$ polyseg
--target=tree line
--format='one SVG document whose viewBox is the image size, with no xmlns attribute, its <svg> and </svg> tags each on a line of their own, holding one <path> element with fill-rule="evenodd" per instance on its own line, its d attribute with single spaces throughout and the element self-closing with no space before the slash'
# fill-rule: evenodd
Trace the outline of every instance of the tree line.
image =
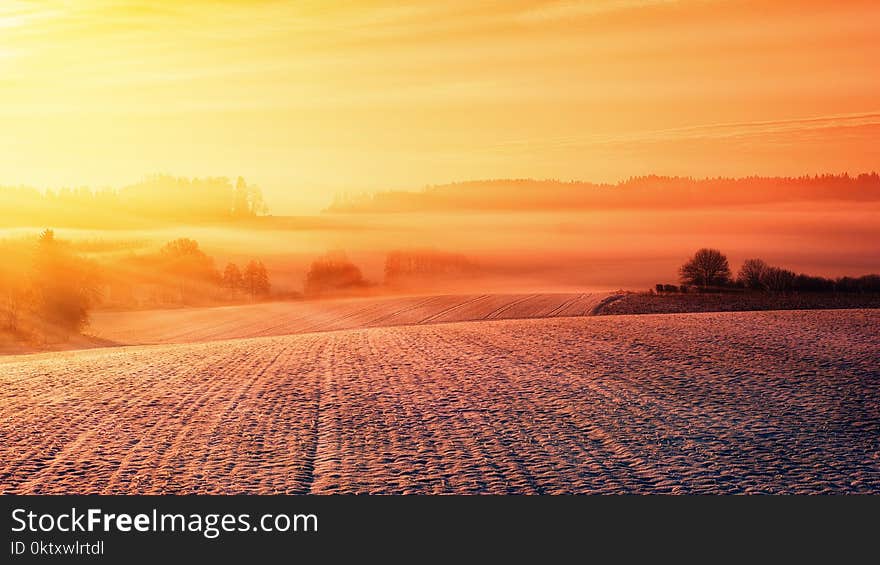
<svg viewBox="0 0 880 565">
<path fill-rule="evenodd" d="M 233 296 L 244 295 L 253 300 L 268 297 L 271 287 L 267 270 L 261 261 L 250 260 L 242 271 L 236 263 L 227 263 L 221 278 L 221 285 Z"/>
<path fill-rule="evenodd" d="M 261 261 L 253 259 L 246 263 L 243 269 L 235 263 L 229 262 L 221 273 L 217 268 L 214 259 L 201 249 L 198 242 L 189 238 L 179 238 L 164 244 L 158 252 L 127 256 L 107 268 L 108 275 L 114 278 L 108 282 L 116 294 L 115 299 L 121 302 L 145 302 L 149 305 L 178 304 L 183 305 L 197 305 L 246 299 L 252 301 L 263 300 L 269 297 L 271 289 L 269 273 Z M 137 292 L 139 287 L 149 289 L 147 297 L 125 296 Z"/>
<path fill-rule="evenodd" d="M 123 307 L 145 304 L 153 306 L 210 304 L 246 300 L 255 301 L 269 298 L 271 287 L 269 272 L 260 260 L 249 260 L 241 270 L 235 263 L 228 263 L 222 274 L 215 268 L 214 259 L 205 253 L 196 241 L 186 238 L 169 241 L 156 252 L 131 255 L 101 263 L 81 257 L 70 242 L 57 238 L 53 230 L 47 228 L 31 245 L 24 241 L 0 243 L 5 259 L 0 265 L 0 333 L 12 335 L 19 339 L 38 341 L 62 340 L 81 331 L 88 325 L 90 314 L 98 305 L 112 303 Z M 137 301 L 137 293 L 147 296 Z"/>
<path fill-rule="evenodd" d="M 679 268 L 680 287 L 667 284 L 658 284 L 655 288 L 657 292 L 686 292 L 688 288 L 696 288 L 703 291 L 713 290 L 736 289 L 764 292 L 830 292 L 857 293 L 880 293 L 880 274 L 869 274 L 858 277 L 841 277 L 834 279 L 794 272 L 788 269 L 770 265 L 762 259 L 752 258 L 744 261 L 734 278 L 727 257 L 719 249 L 701 248 Z"/>
<path fill-rule="evenodd" d="M 615 184 L 574 181 L 523 179 L 496 179 L 427 186 L 419 191 L 390 190 L 364 194 L 338 194 L 327 212 L 351 213 L 446 212 L 460 210 L 512 211 L 643 208 L 658 209 L 673 209 L 802 201 L 880 201 L 880 175 L 872 171 L 854 176 L 830 174 L 794 177 L 693 178 L 652 175 L 633 177 Z"/>
<path fill-rule="evenodd" d="M 391 250 L 386 256 L 384 267 L 384 285 L 389 288 L 400 289 L 408 286 L 421 287 L 426 283 L 437 279 L 466 277 L 476 272 L 477 267 L 463 255 L 429 249 Z M 331 252 L 312 262 L 306 275 L 304 285 L 304 292 L 307 297 L 315 297 L 354 294 L 379 286 L 365 279 L 360 268 L 356 265 L 342 252 Z"/>
<path fill-rule="evenodd" d="M 194 239 L 180 238 L 166 243 L 153 252 L 131 253 L 100 262 L 83 258 L 76 250 L 79 246 L 56 237 L 54 230 L 46 229 L 31 246 L 21 242 L 17 245 L 0 241 L 0 249 L 8 259 L 0 264 L 0 333 L 11 333 L 25 338 L 49 341 L 63 339 L 82 330 L 88 325 L 91 312 L 97 307 L 130 308 L 208 305 L 218 303 L 267 300 L 273 296 L 269 272 L 261 260 L 253 259 L 241 264 L 228 261 L 222 271 L 217 269 L 214 258 L 207 254 Z M 473 272 L 475 266 L 462 255 L 431 250 L 398 250 L 387 253 L 384 286 L 400 288 L 446 277 L 458 278 Z M 315 298 L 359 294 L 381 286 L 367 280 L 359 267 L 342 252 L 333 252 L 319 257 L 311 262 L 304 278 L 302 297 Z M 88 242 L 87 249 L 95 248 L 97 242 Z"/>
<path fill-rule="evenodd" d="M 225 177 L 190 178 L 164 175 L 146 177 L 143 181 L 118 189 L 64 188 L 44 191 L 29 187 L 0 186 L 0 222 L 8 226 L 52 225 L 62 227 L 94 227 L 152 225 L 156 224 L 225 222 L 250 218 L 266 214 L 268 210 L 260 188 L 239 177 L 234 181 Z"/>
</svg>

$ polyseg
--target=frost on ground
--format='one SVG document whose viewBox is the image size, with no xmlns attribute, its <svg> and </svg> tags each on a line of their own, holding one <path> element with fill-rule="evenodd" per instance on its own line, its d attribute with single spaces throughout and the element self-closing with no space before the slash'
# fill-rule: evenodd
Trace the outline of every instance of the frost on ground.
<svg viewBox="0 0 880 565">
<path fill-rule="evenodd" d="M 380 328 L 204 343 L 109 349 L 6 358 L 0 364 L 0 493 L 880 493 L 880 310 L 851 310 L 695 314 L 494 321 Z"/>
</svg>

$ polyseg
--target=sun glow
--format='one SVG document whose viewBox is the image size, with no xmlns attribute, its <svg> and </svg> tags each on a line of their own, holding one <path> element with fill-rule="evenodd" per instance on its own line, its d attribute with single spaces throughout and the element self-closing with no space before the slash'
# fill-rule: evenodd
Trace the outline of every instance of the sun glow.
<svg viewBox="0 0 880 565">
<path fill-rule="evenodd" d="M 0 12 L 0 121 L 0 166 L 3 184 L 119 186 L 153 173 L 205 176 L 243 174 L 263 186 L 278 212 L 314 211 L 328 204 L 334 193 L 483 178 L 526 177 L 612 181 L 644 173 L 733 176 L 867 171 L 877 164 L 880 86 L 873 68 L 880 48 L 874 38 L 880 15 L 872 2 L 825 3 L 807 0 L 772 3 L 696 1 L 523 1 L 483 4 L 438 0 L 404 8 L 393 2 L 133 2 L 85 0 L 5 3 Z M 861 116 L 841 123 L 839 116 Z"/>
<path fill-rule="evenodd" d="M 388 254 L 430 249 L 482 265 L 492 286 L 577 288 L 646 287 L 667 276 L 695 245 L 721 246 L 737 262 L 757 254 L 776 265 L 829 276 L 859 275 L 876 269 L 877 253 L 866 243 L 876 239 L 877 176 L 868 174 L 880 160 L 880 81 L 874 67 L 880 51 L 875 35 L 880 16 L 873 2 L 780 1 L 648 0 L 468 2 L 437 0 L 404 7 L 387 0 L 317 2 L 52 0 L 3 3 L 0 12 L 0 234 L 25 251 L 44 228 L 57 228 L 60 239 L 100 260 L 112 274 L 125 254 L 149 258 L 170 241 L 194 238 L 217 264 L 265 259 L 277 290 L 299 292 L 308 266 L 326 251 L 345 250 L 367 280 L 382 280 Z M 698 184 L 688 177 L 750 177 Z"/>
</svg>

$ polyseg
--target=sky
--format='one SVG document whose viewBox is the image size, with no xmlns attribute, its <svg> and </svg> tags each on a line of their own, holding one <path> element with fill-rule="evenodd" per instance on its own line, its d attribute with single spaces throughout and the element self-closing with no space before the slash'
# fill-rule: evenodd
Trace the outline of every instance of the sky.
<svg viewBox="0 0 880 565">
<path fill-rule="evenodd" d="M 542 1 L 255 1 L 125 2 L 110 0 L 4 0 L 0 5 L 0 185 L 120 187 L 150 174 L 244 177 L 262 187 L 273 213 L 311 213 L 328 204 L 337 193 L 420 186 L 472 179 L 523 177 L 611 181 L 648 173 L 699 176 L 789 175 L 876 170 L 880 154 L 880 41 L 876 40 L 880 11 L 873 1 L 558 0 Z"/>
</svg>

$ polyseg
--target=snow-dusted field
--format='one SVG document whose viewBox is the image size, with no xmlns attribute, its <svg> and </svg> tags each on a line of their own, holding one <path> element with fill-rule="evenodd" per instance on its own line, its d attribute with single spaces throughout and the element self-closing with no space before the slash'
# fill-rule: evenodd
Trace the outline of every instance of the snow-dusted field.
<svg viewBox="0 0 880 565">
<path fill-rule="evenodd" d="M 200 343 L 120 348 L 0 358 L 0 493 L 880 493 L 880 310 L 840 310 L 509 320 L 386 327 Z"/>
</svg>

